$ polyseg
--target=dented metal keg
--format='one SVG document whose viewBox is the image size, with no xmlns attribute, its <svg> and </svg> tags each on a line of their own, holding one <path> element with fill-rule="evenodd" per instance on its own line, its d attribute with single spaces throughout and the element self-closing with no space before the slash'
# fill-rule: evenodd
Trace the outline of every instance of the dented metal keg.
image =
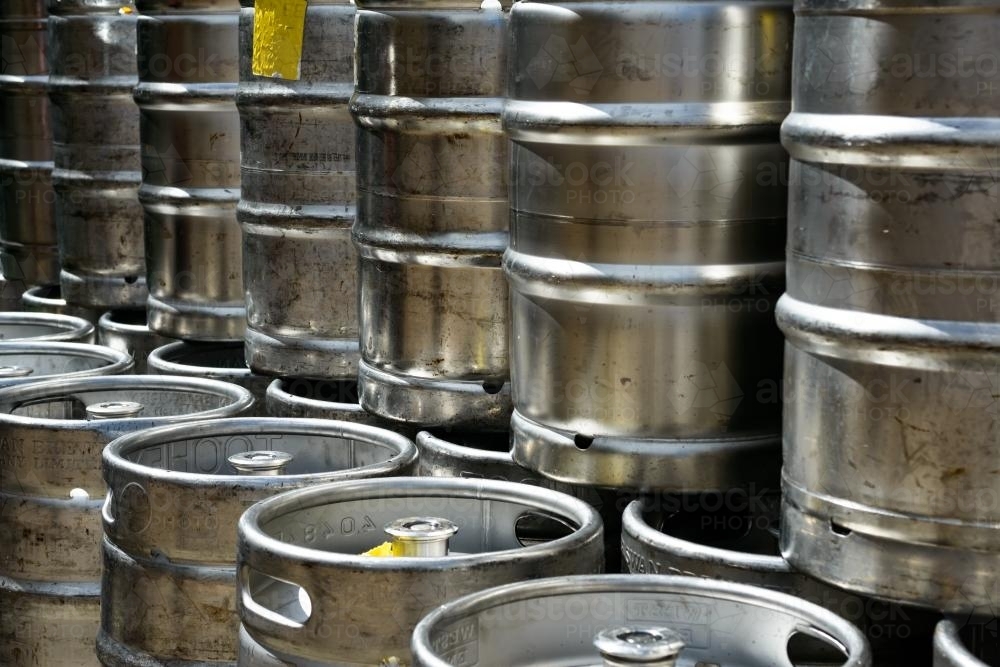
<svg viewBox="0 0 1000 667">
<path fill-rule="evenodd" d="M 298 80 L 253 74 L 254 30 L 254 0 L 242 0 L 240 82 L 237 98 L 242 128 L 242 195 L 237 213 L 244 232 L 244 278 L 247 306 L 247 356 L 250 367 L 263 374 L 297 377 L 356 379 L 358 358 L 357 257 L 350 231 L 356 213 L 354 127 L 347 107 L 353 90 L 354 4 L 349 0 L 313 0 L 306 6 Z"/>
<path fill-rule="evenodd" d="M 139 113 L 131 94 L 137 82 L 136 47 L 136 17 L 133 0 L 48 0 L 49 75 L 48 92 L 52 107 L 54 212 L 61 265 L 60 283 L 67 302 L 99 309 L 145 306 L 147 296 L 143 236 L 143 212 L 138 200 L 141 171 L 139 143 Z"/>
<path fill-rule="evenodd" d="M 373 427 L 325 420 L 248 418 L 219 420 L 159 428 L 126 435 L 112 442 L 103 453 L 104 476 L 109 489 L 104 509 L 102 625 L 97 644 L 100 659 L 107 667 L 137 667 L 155 664 L 186 665 L 231 664 L 236 660 L 239 619 L 236 609 L 236 525 L 243 511 L 259 500 L 287 490 L 325 482 L 408 474 L 418 454 L 413 442 L 400 435 Z"/>
<path fill-rule="evenodd" d="M 25 312 L 42 312 L 79 317 L 96 324 L 100 314 L 93 309 L 82 306 L 68 304 L 62 295 L 60 286 L 55 285 L 49 286 L 37 286 L 27 289 L 21 296 L 21 309 Z"/>
<path fill-rule="evenodd" d="M 128 353 L 132 358 L 134 363 L 133 372 L 138 375 L 145 374 L 147 370 L 147 359 L 153 350 L 167 344 L 171 340 L 153 332 L 147 327 L 145 310 L 117 310 L 107 312 L 99 319 L 97 329 L 97 343 Z"/>
<path fill-rule="evenodd" d="M 239 0 L 137 0 L 139 82 L 134 96 L 140 110 L 141 153 L 143 176 L 139 197 L 144 209 L 149 325 L 154 332 L 175 338 L 195 340 L 242 340 L 245 326 L 241 232 L 235 216 L 240 192 L 240 127 L 235 101 L 237 81 Z"/>
<path fill-rule="evenodd" d="M 172 342 L 156 349 L 147 357 L 148 371 L 153 374 L 208 378 L 234 383 L 248 389 L 255 398 L 254 414 L 265 415 L 265 397 L 271 378 L 256 375 L 246 366 L 244 343 L 222 343 Z"/>
<path fill-rule="evenodd" d="M 0 40 L 2 44 L 0 63 L 0 263 L 6 280 L 17 292 L 38 284 L 53 284 L 59 282 L 59 266 L 55 224 L 53 216 L 54 194 L 52 188 L 52 130 L 49 101 L 46 92 L 48 75 L 47 42 L 47 13 L 45 0 L 4 0 L 0 5 Z"/>
<path fill-rule="evenodd" d="M 995 96 L 983 95 L 997 76 L 971 66 L 961 77 L 928 63 L 962 62 L 970 52 L 983 59 L 1000 59 L 1000 3 L 993 0 L 914 7 L 909 3 L 799 0 L 797 6 L 795 109 L 782 126 L 782 141 L 790 153 L 788 289 L 777 307 L 778 323 L 786 336 L 782 553 L 796 568 L 839 587 L 875 597 L 959 613 L 993 603 L 1000 552 L 1000 520 L 998 370 L 1000 366 L 1000 119 Z"/>
<path fill-rule="evenodd" d="M 603 3 L 570 1 L 517 3 L 511 13 L 510 91 L 503 122 L 511 141 L 511 243 L 503 261 L 511 287 L 511 364 L 516 406 L 512 420 L 514 460 L 548 477 L 578 484 L 691 493 L 744 484 L 777 482 L 779 467 L 781 336 L 774 324 L 773 308 L 783 286 L 786 189 L 777 176 L 788 161 L 779 143 L 778 126 L 789 109 L 792 15 L 790 0 L 710 3 L 662 0 Z"/>
<path fill-rule="evenodd" d="M 1000 650 L 997 643 L 997 617 L 989 617 L 971 618 L 962 623 L 951 620 L 941 621 L 934 632 L 934 660 L 933 667 L 989 667 L 1000 664 Z"/>
<path fill-rule="evenodd" d="M 503 101 L 507 14 L 501 3 L 466 0 L 447 2 L 358 0 L 356 62 L 358 76 L 351 111 L 357 124 L 358 206 L 354 235 L 360 256 L 361 404 L 369 411 L 394 420 L 426 427 L 457 426 L 473 430 L 507 430 L 510 409 L 508 358 L 508 293 L 500 262 L 508 237 L 506 141 L 499 121 Z"/>
<path fill-rule="evenodd" d="M 0 342 L 23 342 L 27 341 L 44 342 L 69 342 L 92 343 L 94 339 L 94 325 L 88 321 L 74 316 L 35 312 L 0 312 Z"/>
<path fill-rule="evenodd" d="M 117 375 L 131 372 L 132 360 L 127 353 L 97 345 L 61 342 L 0 342 L 0 388 L 53 378 L 72 379 L 97 375 Z"/>
<path fill-rule="evenodd" d="M 189 378 L 122 375 L 32 383 L 0 390 L 0 564 L 0 641 L 0 664 L 15 666 L 77 667 L 98 664 L 93 645 L 99 627 L 101 507 L 106 489 L 100 473 L 101 451 L 108 442 L 125 433 L 165 424 L 237 416 L 249 409 L 254 399 L 244 388 L 222 382 Z"/>
<path fill-rule="evenodd" d="M 239 662 L 240 667 L 271 665 L 278 659 L 295 666 L 409 663 L 409 639 L 414 626 L 424 614 L 450 599 L 499 584 L 545 576 L 600 572 L 603 565 L 601 521 L 595 511 L 583 502 L 554 491 L 506 482 L 456 479 L 392 478 L 321 485 L 276 496 L 251 507 L 240 520 L 238 601 L 243 629 Z M 377 547 L 392 553 L 379 556 L 365 553 L 389 539 L 392 546 Z M 552 540 L 548 527 L 561 527 L 560 536 Z"/>
<path fill-rule="evenodd" d="M 420 667 L 442 667 L 480 664 L 513 667 L 557 665 L 672 667 L 676 665 L 763 667 L 788 664 L 788 643 L 793 637 L 806 635 L 840 653 L 842 667 L 867 667 L 873 662 L 865 637 L 854 626 L 823 608 L 789 595 L 752 586 L 684 577 L 645 575 L 606 575 L 552 578 L 512 584 L 475 593 L 444 605 L 421 620 L 413 635 L 414 664 Z"/>
<path fill-rule="evenodd" d="M 777 493 L 752 493 L 733 491 L 724 494 L 680 497 L 664 497 L 631 502 L 625 511 L 622 523 L 621 544 L 626 570 L 631 573 L 684 575 L 759 586 L 791 595 L 823 607 L 861 629 L 870 643 L 876 663 L 881 666 L 915 667 L 929 664 L 931 637 L 937 617 L 920 610 L 860 596 L 825 584 L 793 569 L 780 555 L 778 545 L 778 519 L 780 500 Z M 795 664 L 840 664 L 838 653 L 821 644 L 795 646 Z"/>
</svg>

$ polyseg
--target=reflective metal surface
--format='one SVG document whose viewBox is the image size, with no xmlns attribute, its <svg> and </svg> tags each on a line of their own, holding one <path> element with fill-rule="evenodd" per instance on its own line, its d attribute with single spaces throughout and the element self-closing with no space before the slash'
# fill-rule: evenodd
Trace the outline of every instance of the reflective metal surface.
<svg viewBox="0 0 1000 667">
<path fill-rule="evenodd" d="M 466 0 L 446 3 L 357 1 L 356 90 L 350 109 L 357 124 L 358 186 L 357 219 L 353 232 L 360 256 L 361 402 L 365 409 L 388 418 L 421 426 L 459 426 L 473 430 L 506 430 L 509 416 L 507 285 L 499 263 L 508 239 L 506 143 L 501 126 L 507 14 L 500 4 Z"/>
<path fill-rule="evenodd" d="M 783 287 L 786 189 L 779 177 L 788 161 L 779 143 L 778 126 L 789 109 L 792 17 L 791 1 L 705 2 L 647 0 L 625 3 L 570 2 L 518 3 L 511 10 L 510 98 L 504 110 L 504 125 L 511 139 L 511 243 L 503 261 L 511 287 L 511 365 L 515 412 L 512 420 L 514 460 L 551 478 L 578 484 L 691 492 L 776 481 L 779 467 L 781 336 L 774 324 L 774 305 Z"/>
<path fill-rule="evenodd" d="M 135 374 L 145 374 L 147 370 L 147 358 L 153 350 L 167 344 L 171 340 L 150 331 L 146 323 L 146 310 L 119 310 L 106 312 L 98 321 L 97 332 L 98 343 L 130 354 L 133 358 Z"/>
<path fill-rule="evenodd" d="M 241 232 L 235 216 L 240 192 L 239 156 L 240 146 L 239 121 L 235 100 L 238 77 L 238 34 L 239 4 L 237 0 L 138 0 L 138 64 L 140 79 L 134 98 L 139 107 L 143 178 L 139 194 L 144 210 L 149 322 L 151 330 L 175 338 L 195 340 L 242 340 L 245 326 Z"/>
<path fill-rule="evenodd" d="M 57 284 L 52 286 L 37 286 L 27 289 L 21 296 L 21 309 L 26 312 L 42 312 L 79 317 L 93 323 L 97 322 L 99 314 L 96 310 L 81 306 L 68 304 L 62 296 L 61 289 Z"/>
<path fill-rule="evenodd" d="M 45 0 L 4 0 L 0 5 L 0 40 L 3 44 L 0 62 L 0 262 L 5 280 L 13 285 L 16 292 L 33 285 L 58 283 L 59 267 L 55 226 L 53 215 L 54 194 L 52 188 L 52 132 L 50 110 L 46 89 L 48 76 L 47 45 L 47 16 Z"/>
<path fill-rule="evenodd" d="M 0 389 L 0 496 L 0 609 L 0 664 L 15 666 L 77 667 L 98 664 L 93 647 L 99 624 L 101 507 L 106 489 L 98 467 L 102 449 L 109 442 L 124 433 L 164 424 L 240 415 L 252 405 L 252 396 L 240 387 L 210 380 L 122 375 L 71 380 L 59 379 Z M 87 419 L 87 408 L 123 401 L 139 403 L 143 409 L 136 418 Z"/>
<path fill-rule="evenodd" d="M 339 420 L 390 428 L 402 432 L 398 424 L 387 421 L 362 409 L 358 401 L 358 388 L 356 382 L 340 381 L 319 381 L 297 378 L 275 379 L 267 388 L 266 397 L 267 415 L 275 417 L 303 417 Z"/>
<path fill-rule="evenodd" d="M 604 666 L 594 638 L 608 630 L 624 627 L 678 632 L 684 639 L 679 665 L 762 667 L 789 665 L 787 647 L 792 636 L 807 634 L 841 652 L 842 667 L 861 667 L 873 664 L 865 637 L 853 626 L 825 609 L 791 596 L 751 586 L 684 577 L 643 575 L 609 575 L 584 577 L 561 577 L 518 583 L 479 592 L 447 604 L 425 617 L 413 633 L 414 664 L 420 667 L 503 665 L 510 667 Z"/>
<path fill-rule="evenodd" d="M 982 61 L 1000 58 L 1000 3 L 992 1 L 924 6 L 917 12 L 907 5 L 806 0 L 797 4 L 795 109 L 783 126 L 782 139 L 792 158 L 790 178 L 788 290 L 778 305 L 778 322 L 786 336 L 782 553 L 797 568 L 834 585 L 872 596 L 954 612 L 967 612 L 995 601 L 997 567 L 1000 562 L 1000 506 L 997 372 L 1000 359 L 999 234 L 1000 115 L 995 98 L 984 94 L 996 76 L 963 60 L 970 53 Z M 952 62 L 963 74 L 927 64 Z"/>
<path fill-rule="evenodd" d="M 990 667 L 999 663 L 1000 655 L 996 642 L 996 628 L 997 620 L 995 616 L 991 621 L 993 626 L 993 633 L 981 632 L 979 638 L 982 642 L 979 647 L 982 651 L 978 654 L 971 649 L 961 635 L 962 629 L 967 631 L 978 624 L 983 630 L 987 629 L 990 623 L 989 619 L 984 619 L 980 622 L 965 623 L 961 629 L 957 621 L 943 621 L 937 626 L 934 636 L 934 667 Z M 992 661 L 986 662 L 985 655 L 987 650 L 991 652 Z"/>
<path fill-rule="evenodd" d="M 275 657 L 295 666 L 378 664 L 410 663 L 409 642 L 413 627 L 423 615 L 446 600 L 498 584 L 550 575 L 600 572 L 603 564 L 601 522 L 594 510 L 580 501 L 553 491 L 505 482 L 451 479 L 393 478 L 323 485 L 282 494 L 253 506 L 240 520 L 238 601 L 242 625 L 254 643 L 241 648 L 239 666 L 273 665 Z M 361 554 L 387 540 L 384 526 L 406 517 L 426 517 L 453 522 L 459 530 L 449 540 L 449 555 L 424 557 L 378 557 Z M 562 529 L 555 540 L 545 529 L 554 524 Z"/>
<path fill-rule="evenodd" d="M 55 206 L 54 211 L 62 270 L 60 279 L 67 302 L 102 309 L 121 307 L 144 308 L 146 297 L 142 210 L 137 197 L 140 183 L 139 114 L 131 95 L 137 80 L 136 49 L 136 17 L 133 0 L 48 0 L 49 12 L 48 28 L 50 74 L 48 92 L 52 107 Z"/>
<path fill-rule="evenodd" d="M 354 128 L 348 109 L 353 83 L 354 5 L 348 0 L 311 0 L 306 10 L 299 81 L 253 76 L 251 64 L 254 22 L 253 0 L 242 0 L 240 85 L 237 99 L 242 125 L 242 197 L 237 212 L 244 232 L 244 272 L 248 325 L 246 336 L 249 365 L 259 373 L 296 377 L 356 379 L 358 358 L 357 255 L 349 233 L 356 214 Z"/>
<path fill-rule="evenodd" d="M 48 313 L 0 312 L 0 342 L 24 342 L 28 341 L 41 342 L 69 342 L 90 343 L 94 341 L 94 325 L 88 321 L 78 317 Z"/>
<path fill-rule="evenodd" d="M 104 476 L 109 489 L 104 508 L 102 631 L 98 639 L 98 652 L 104 665 L 116 667 L 145 667 L 152 664 L 188 665 L 229 664 L 236 660 L 239 620 L 236 610 L 236 525 L 242 512 L 255 502 L 280 492 L 322 482 L 407 474 L 418 454 L 412 442 L 400 435 L 371 427 L 323 420 L 243 418 L 172 426 L 134 433 L 115 440 L 103 453 Z M 291 462 L 276 476 L 247 476 L 228 461 L 239 456 L 272 454 L 280 451 Z"/>
<path fill-rule="evenodd" d="M 64 379 L 73 379 L 97 375 L 117 375 L 131 372 L 133 362 L 127 353 L 97 345 L 60 342 L 0 342 L 0 387 L 4 387 L 58 377 Z"/>
<path fill-rule="evenodd" d="M 149 372 L 153 374 L 208 378 L 234 383 L 249 390 L 255 398 L 254 414 L 261 415 L 265 414 L 265 395 L 272 379 L 252 373 L 246 365 L 243 343 L 207 343 L 173 342 L 156 349 L 148 356 L 147 363 Z"/>
</svg>

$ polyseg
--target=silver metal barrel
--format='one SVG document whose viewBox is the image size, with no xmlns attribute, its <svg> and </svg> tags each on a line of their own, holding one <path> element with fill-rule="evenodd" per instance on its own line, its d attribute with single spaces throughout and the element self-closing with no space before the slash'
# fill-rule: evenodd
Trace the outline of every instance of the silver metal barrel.
<svg viewBox="0 0 1000 667">
<path fill-rule="evenodd" d="M 158 333 L 175 338 L 198 340 L 242 340 L 245 326 L 241 232 L 235 216 L 240 192 L 239 156 L 240 131 L 235 99 L 238 77 L 238 0 L 137 0 L 139 81 L 134 98 L 139 107 L 143 177 L 139 197 L 145 211 L 145 233 L 149 326 Z"/>
<path fill-rule="evenodd" d="M 107 312 L 99 318 L 97 329 L 97 343 L 128 353 L 134 361 L 133 373 L 141 375 L 147 373 L 147 359 L 153 350 L 169 343 L 169 339 L 154 333 L 147 327 L 145 310 L 118 310 Z"/>
<path fill-rule="evenodd" d="M 837 586 L 868 595 L 957 613 L 994 603 L 1000 550 L 1000 490 L 996 461 L 1000 456 L 998 384 L 1000 357 L 1000 117 L 996 96 L 982 94 L 997 82 L 982 63 L 1000 60 L 1000 3 L 993 0 L 915 6 L 910 3 L 801 0 L 797 3 L 795 110 L 784 123 L 781 137 L 790 154 L 788 290 L 777 306 L 778 324 L 786 334 L 782 553 L 798 569 Z"/>
<path fill-rule="evenodd" d="M 452 2 L 359 0 L 357 4 L 356 91 L 350 107 L 358 127 L 358 210 L 353 234 L 360 254 L 361 402 L 365 409 L 384 417 L 424 427 L 459 426 L 472 430 L 507 430 L 510 408 L 508 360 L 508 292 L 499 263 L 508 238 L 506 143 L 499 120 L 503 102 L 507 12 L 498 1 L 458 0 Z"/>
<path fill-rule="evenodd" d="M 0 261 L 5 279 L 16 290 L 22 291 L 33 285 L 58 283 L 59 267 L 53 207 L 55 197 L 52 188 L 52 132 L 49 102 L 46 92 L 48 75 L 47 44 L 47 16 L 45 0 L 5 0 L 0 5 L 0 40 L 3 46 L 0 61 Z"/>
<path fill-rule="evenodd" d="M 48 92 L 52 108 L 52 129 L 54 141 L 54 168 L 52 179 L 55 195 L 55 218 L 62 272 L 60 279 L 67 302 L 99 309 L 145 306 L 147 296 L 143 238 L 143 212 L 138 200 L 141 171 L 139 144 L 139 114 L 131 93 L 137 82 L 136 47 L 136 16 L 133 0 L 48 0 L 49 57 L 50 71 Z"/>
<path fill-rule="evenodd" d="M 68 304 L 62 295 L 61 288 L 59 285 L 37 286 L 28 289 L 21 295 L 21 307 L 24 312 L 42 312 L 79 317 L 93 323 L 97 322 L 100 314 L 96 310 L 82 306 Z"/>
<path fill-rule="evenodd" d="M 424 614 L 449 599 L 495 585 L 544 576 L 600 572 L 603 564 L 601 521 L 593 509 L 581 501 L 553 491 L 506 482 L 455 479 L 393 478 L 322 485 L 282 494 L 251 507 L 240 520 L 238 602 L 247 643 L 241 643 L 239 666 L 271 665 L 278 659 L 295 666 L 409 663 L 409 639 L 414 626 Z M 392 556 L 380 557 L 365 553 L 388 539 L 392 533 Z M 535 529 L 555 525 L 561 528 L 561 537 L 540 540 Z M 413 551 L 448 555 L 412 556 Z"/>
<path fill-rule="evenodd" d="M 256 375 L 246 366 L 244 343 L 203 343 L 173 342 L 156 349 L 148 356 L 147 365 L 150 373 L 155 374 L 206 378 L 226 381 L 239 385 L 249 390 L 255 398 L 254 414 L 265 415 L 265 397 L 271 378 Z"/>
<path fill-rule="evenodd" d="M 355 216 L 355 178 L 354 127 L 347 107 L 353 90 L 354 6 L 350 0 L 312 0 L 306 8 L 299 81 L 252 74 L 252 55 L 254 48 L 267 49 L 268 44 L 254 45 L 254 0 L 242 0 L 240 85 L 237 99 L 242 125 L 242 196 L 237 213 L 244 232 L 244 280 L 247 297 L 247 354 L 250 367 L 263 374 L 297 377 L 356 379 L 358 358 L 357 255 L 349 232 Z"/>
<path fill-rule="evenodd" d="M 684 575 L 759 586 L 789 594 L 818 605 L 849 621 L 865 633 L 878 665 L 904 667 L 927 664 L 936 617 L 921 610 L 867 598 L 832 587 L 795 570 L 780 556 L 778 548 L 778 519 L 780 500 L 777 493 L 733 491 L 722 494 L 668 497 L 635 501 L 628 505 L 622 521 L 621 546 L 627 573 Z M 794 664 L 839 664 L 837 652 L 822 644 L 810 643 L 794 647 Z"/>
<path fill-rule="evenodd" d="M 168 377 L 122 375 L 71 380 L 59 379 L 0 389 L 0 428 L 5 436 L 0 441 L 0 609 L 0 664 L 16 667 L 76 667 L 98 664 L 93 645 L 99 627 L 101 507 L 106 489 L 100 473 L 100 454 L 105 445 L 122 434 L 165 424 L 237 416 L 249 409 L 253 400 L 245 389 L 218 381 Z"/>
<path fill-rule="evenodd" d="M 132 360 L 128 353 L 97 345 L 61 342 L 0 342 L 0 387 L 6 387 L 55 378 L 70 379 L 100 375 L 117 375 L 131 372 Z"/>
<path fill-rule="evenodd" d="M 762 667 L 788 664 L 789 638 L 805 635 L 840 652 L 842 667 L 866 667 L 873 663 L 865 637 L 853 625 L 822 608 L 789 595 L 747 585 L 682 577 L 646 575 L 608 575 L 552 578 L 512 584 L 475 593 L 442 606 L 421 621 L 413 635 L 414 664 L 420 667 L 440 667 L 482 664 L 515 667 L 554 665 L 656 666 L 676 664 L 683 665 Z M 672 638 L 669 646 L 658 640 Z"/>
<path fill-rule="evenodd" d="M 779 466 L 781 336 L 774 324 L 774 305 L 783 286 L 786 191 L 778 176 L 788 161 L 779 143 L 778 126 L 789 109 L 792 15 L 790 0 L 712 3 L 660 0 L 623 3 L 570 2 L 516 3 L 511 13 L 510 93 L 503 118 L 511 143 L 511 244 L 504 261 L 511 288 L 514 459 L 523 465 L 560 481 L 613 487 L 691 492 L 728 488 L 738 484 L 776 482 Z"/>
<path fill-rule="evenodd" d="M 75 316 L 35 312 L 8 312 L 0 314 L 0 342 L 24 342 L 28 341 L 41 342 L 69 342 L 92 343 L 94 339 L 94 325 L 88 321 Z"/>
<path fill-rule="evenodd" d="M 97 646 L 101 662 L 108 667 L 143 667 L 154 664 L 186 665 L 231 664 L 236 660 L 239 619 L 236 610 L 236 526 L 242 512 L 255 502 L 280 492 L 317 483 L 407 474 L 418 456 L 414 443 L 401 435 L 372 427 L 325 420 L 244 418 L 163 427 L 123 436 L 104 449 L 104 476 L 109 489 L 104 511 L 102 627 Z M 275 475 L 253 475 L 253 463 L 267 462 Z"/>
<path fill-rule="evenodd" d="M 934 660 L 933 667 L 988 667 L 999 664 L 1000 654 L 997 643 L 997 617 L 990 618 L 970 619 L 960 625 L 957 621 L 947 620 L 943 621 L 938 625 L 934 634 Z M 969 637 L 964 635 L 972 634 L 976 647 L 970 646 Z"/>
</svg>

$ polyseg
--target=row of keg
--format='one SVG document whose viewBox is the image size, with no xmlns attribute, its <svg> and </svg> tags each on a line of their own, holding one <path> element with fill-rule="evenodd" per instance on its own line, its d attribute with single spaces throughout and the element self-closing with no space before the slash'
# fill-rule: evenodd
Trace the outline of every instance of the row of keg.
<svg viewBox="0 0 1000 667">
<path fill-rule="evenodd" d="M 852 667 L 931 664 L 930 637 L 938 616 L 851 595 L 793 571 L 775 551 L 776 500 L 767 494 L 633 497 L 550 483 L 519 468 L 503 449 L 491 453 L 482 441 L 421 431 L 416 438 L 350 420 L 365 415 L 358 405 L 332 396 L 305 396 L 277 379 L 266 390 L 264 418 L 247 386 L 196 377 L 133 375 L 130 355 L 106 347 L 82 344 L 94 329 L 78 317 L 2 313 L 0 352 L 0 508 L 0 663 L 17 667 L 224 665 L 263 667 L 335 665 L 688 665 L 848 665 Z M 996 662 L 995 620 L 959 617 L 937 624 L 934 667 L 992 667 Z M 611 570 L 620 531 L 626 575 L 598 574 Z M 175 366 L 194 376 L 196 360 Z"/>
</svg>

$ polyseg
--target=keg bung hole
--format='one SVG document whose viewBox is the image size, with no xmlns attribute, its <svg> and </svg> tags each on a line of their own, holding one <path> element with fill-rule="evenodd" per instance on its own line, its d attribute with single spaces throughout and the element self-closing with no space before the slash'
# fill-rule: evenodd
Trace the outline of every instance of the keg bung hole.
<svg viewBox="0 0 1000 667">
<path fill-rule="evenodd" d="M 515 522 L 514 531 L 517 542 L 520 546 L 525 547 L 548 542 L 571 535 L 577 529 L 564 520 L 549 514 L 533 511 L 529 511 L 520 515 Z"/>
<path fill-rule="evenodd" d="M 845 664 L 849 657 L 845 648 L 834 638 L 815 628 L 809 628 L 808 632 L 796 631 L 790 636 L 786 648 L 787 656 L 793 667 L 809 667 L 820 664 L 832 667 Z"/>
<path fill-rule="evenodd" d="M 843 525 L 836 522 L 835 520 L 831 519 L 830 524 L 831 531 L 835 534 L 839 536 L 845 537 L 851 535 L 852 531 L 851 529 Z"/>
<path fill-rule="evenodd" d="M 576 434 L 574 437 L 574 443 L 577 448 L 584 451 L 590 448 L 594 441 L 596 437 L 582 434 Z"/>
</svg>

